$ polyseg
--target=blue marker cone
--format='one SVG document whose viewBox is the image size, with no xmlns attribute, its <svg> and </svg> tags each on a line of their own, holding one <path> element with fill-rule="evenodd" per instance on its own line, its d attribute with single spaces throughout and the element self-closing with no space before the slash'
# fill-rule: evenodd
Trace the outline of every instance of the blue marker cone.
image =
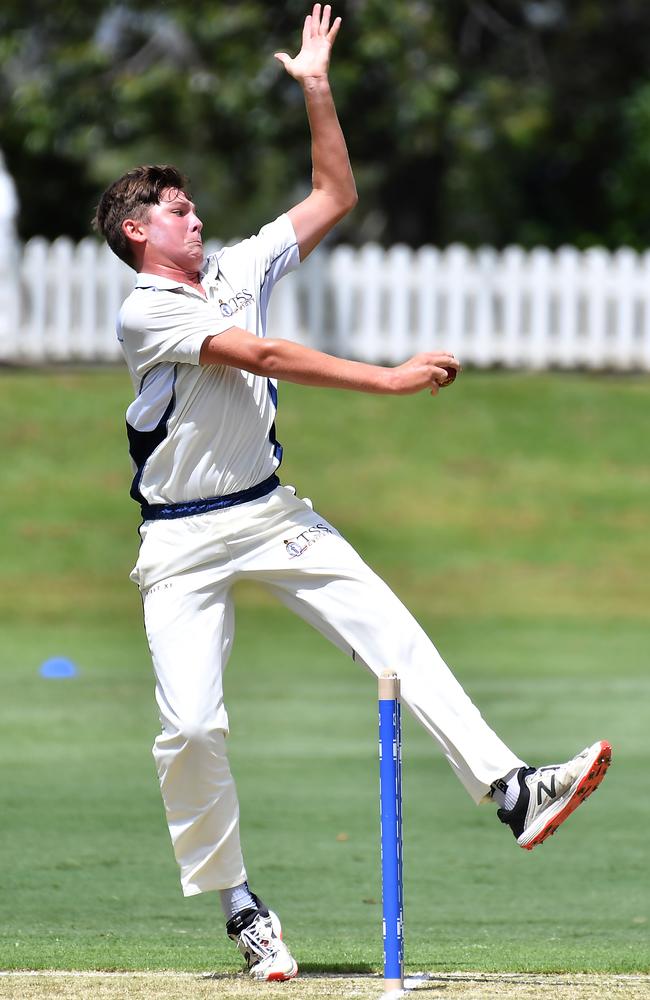
<svg viewBox="0 0 650 1000">
<path fill-rule="evenodd" d="M 65 679 L 75 677 L 78 673 L 78 669 L 74 663 L 65 657 L 53 657 L 43 662 L 39 670 L 40 675 L 44 678 L 49 679 Z"/>
</svg>

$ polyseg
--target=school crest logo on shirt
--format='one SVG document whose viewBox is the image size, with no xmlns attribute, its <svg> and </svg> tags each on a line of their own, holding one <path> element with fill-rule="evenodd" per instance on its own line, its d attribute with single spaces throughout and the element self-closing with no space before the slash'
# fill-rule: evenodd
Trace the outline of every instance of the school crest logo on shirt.
<svg viewBox="0 0 650 1000">
<path fill-rule="evenodd" d="M 306 550 L 317 542 L 322 536 L 333 533 L 332 529 L 327 525 L 323 523 L 317 523 L 293 538 L 285 539 L 284 543 L 288 558 L 292 559 L 301 556 Z"/>
<path fill-rule="evenodd" d="M 249 290 L 244 288 L 226 300 L 219 298 L 218 304 L 221 313 L 223 317 L 228 318 L 232 316 L 237 312 L 247 308 L 254 300 L 254 296 Z"/>
</svg>

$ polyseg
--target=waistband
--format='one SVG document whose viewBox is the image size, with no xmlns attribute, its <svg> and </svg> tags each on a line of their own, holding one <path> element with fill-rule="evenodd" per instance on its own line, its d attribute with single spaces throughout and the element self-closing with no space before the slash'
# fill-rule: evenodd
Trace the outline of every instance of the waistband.
<svg viewBox="0 0 650 1000">
<path fill-rule="evenodd" d="M 142 504 L 141 508 L 143 520 L 172 519 L 202 514 L 212 511 L 236 506 L 262 497 L 273 491 L 279 484 L 277 474 L 273 474 L 264 481 L 250 488 L 219 497 L 213 497 L 200 500 L 166 504 Z"/>
</svg>

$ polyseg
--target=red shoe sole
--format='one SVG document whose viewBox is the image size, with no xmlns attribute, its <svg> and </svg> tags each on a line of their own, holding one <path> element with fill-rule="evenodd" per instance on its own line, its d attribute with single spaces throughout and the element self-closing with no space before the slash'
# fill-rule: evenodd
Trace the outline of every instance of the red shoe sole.
<svg viewBox="0 0 650 1000">
<path fill-rule="evenodd" d="M 571 797 L 560 812 L 553 817 L 542 831 L 529 843 L 522 845 L 524 849 L 529 850 L 542 843 L 549 837 L 554 834 L 559 827 L 577 807 L 597 789 L 604 777 L 611 762 L 612 750 L 611 745 L 606 741 L 601 741 L 600 749 L 587 773 L 580 781 Z"/>
<path fill-rule="evenodd" d="M 266 980 L 267 982 L 272 981 L 288 981 L 296 977 L 298 973 L 298 968 L 297 965 L 295 971 L 290 974 L 278 973 L 273 973 L 268 976 Z"/>
</svg>

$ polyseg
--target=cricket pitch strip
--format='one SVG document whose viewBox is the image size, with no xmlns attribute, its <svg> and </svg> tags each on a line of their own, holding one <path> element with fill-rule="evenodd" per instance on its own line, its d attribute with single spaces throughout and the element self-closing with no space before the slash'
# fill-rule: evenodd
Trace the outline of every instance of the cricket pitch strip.
<svg viewBox="0 0 650 1000">
<path fill-rule="evenodd" d="M 143 1000 L 288 1000 L 378 1000 L 395 994 L 384 994 L 382 976 L 360 975 L 305 974 L 287 983 L 257 983 L 242 975 L 159 972 L 80 972 L 16 971 L 0 973 L 0 1000 Z M 404 997 L 422 1000 L 650 1000 L 650 975 L 494 973 L 437 973 L 407 975 Z"/>
</svg>

